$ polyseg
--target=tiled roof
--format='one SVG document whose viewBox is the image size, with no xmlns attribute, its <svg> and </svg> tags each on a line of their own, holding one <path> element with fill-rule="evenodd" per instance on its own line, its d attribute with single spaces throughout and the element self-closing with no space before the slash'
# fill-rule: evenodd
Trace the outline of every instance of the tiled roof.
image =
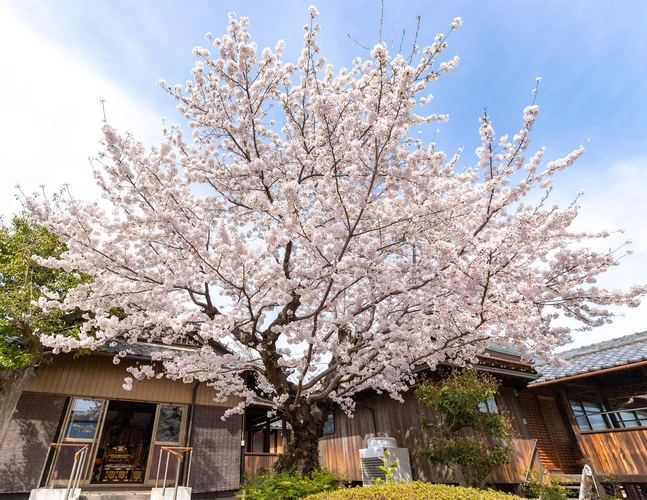
<svg viewBox="0 0 647 500">
<path fill-rule="evenodd" d="M 156 343 L 138 342 L 130 344 L 121 339 L 116 339 L 100 347 L 97 351 L 112 354 L 117 354 L 121 351 L 127 351 L 128 356 L 147 358 L 151 358 L 153 353 L 165 353 L 172 352 L 179 355 L 189 354 L 195 352 L 195 348 L 173 345 L 168 345 Z"/>
<path fill-rule="evenodd" d="M 564 366 L 558 366 L 544 362 L 535 364 L 535 368 L 541 375 L 538 379 L 530 383 L 530 385 L 543 383 L 617 367 L 647 361 L 647 331 L 634 334 L 557 353 L 556 356 L 567 362 Z"/>
</svg>

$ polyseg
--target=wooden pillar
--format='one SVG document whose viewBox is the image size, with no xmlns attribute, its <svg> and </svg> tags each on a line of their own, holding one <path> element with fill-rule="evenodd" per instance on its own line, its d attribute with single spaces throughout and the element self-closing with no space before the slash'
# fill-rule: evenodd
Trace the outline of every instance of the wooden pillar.
<svg viewBox="0 0 647 500">
<path fill-rule="evenodd" d="M 265 453 L 269 453 L 270 451 L 270 447 L 271 443 L 270 439 L 271 435 L 271 423 L 269 417 L 266 422 L 265 428 L 263 432 L 263 452 Z"/>
<path fill-rule="evenodd" d="M 287 449 L 288 443 L 288 439 L 287 432 L 288 434 L 287 427 L 287 422 L 284 416 L 282 419 L 282 450 L 284 454 Z"/>
</svg>

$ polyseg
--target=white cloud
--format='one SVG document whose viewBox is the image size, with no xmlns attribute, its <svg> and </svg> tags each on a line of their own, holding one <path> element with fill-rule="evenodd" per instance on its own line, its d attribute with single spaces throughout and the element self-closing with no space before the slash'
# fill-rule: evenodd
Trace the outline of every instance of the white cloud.
<svg viewBox="0 0 647 500">
<path fill-rule="evenodd" d="M 21 208 L 15 197 L 17 192 L 14 186 L 19 183 L 27 194 L 36 190 L 44 183 L 49 193 L 59 190 L 66 183 L 74 194 L 88 200 L 98 199 L 99 194 L 94 182 L 88 160 L 98 152 L 102 117 L 100 99 L 106 99 L 107 120 L 120 129 L 134 132 L 137 137 L 148 144 L 159 137 L 161 114 L 104 75 L 99 74 L 87 63 L 46 38 L 21 18 L 5 3 L 0 3 L 0 43 L 3 66 L 3 77 L 0 81 L 0 93 L 3 97 L 2 113 L 3 118 L 0 123 L 0 169 L 3 178 L 0 187 L 0 214 L 7 218 Z"/>
<path fill-rule="evenodd" d="M 628 247 L 634 254 L 622 258 L 619 265 L 600 278 L 598 284 L 612 289 L 619 288 L 625 289 L 634 284 L 647 284 L 647 225 L 644 221 L 644 216 L 647 212 L 647 159 L 637 158 L 630 161 L 624 161 L 617 164 L 591 170 L 591 175 L 578 178 L 579 187 L 584 187 L 585 194 L 580 203 L 582 207 L 574 225 L 574 229 L 595 231 L 601 229 L 625 231 L 596 242 L 591 246 L 597 250 L 607 250 L 617 248 L 629 239 L 633 243 Z M 596 328 L 592 332 L 573 333 L 575 342 L 566 348 L 575 347 L 647 330 L 647 298 L 642 305 L 636 309 L 622 308 L 611 309 L 618 315 L 611 324 Z M 573 187 L 572 183 L 565 186 Z"/>
</svg>

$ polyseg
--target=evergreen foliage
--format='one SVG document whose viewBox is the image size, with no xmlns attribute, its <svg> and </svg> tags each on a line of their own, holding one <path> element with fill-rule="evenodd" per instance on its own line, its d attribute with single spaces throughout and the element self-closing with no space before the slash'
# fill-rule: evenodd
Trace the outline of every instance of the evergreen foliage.
<svg viewBox="0 0 647 500">
<path fill-rule="evenodd" d="M 239 499 L 248 500 L 297 500 L 321 492 L 329 492 L 340 487 L 342 479 L 321 469 L 316 469 L 308 476 L 303 476 L 295 471 L 287 471 L 267 473 L 247 478 L 243 487 L 236 495 Z"/>
<path fill-rule="evenodd" d="M 433 465 L 459 466 L 466 484 L 475 487 L 482 487 L 487 476 L 499 465 L 509 463 L 512 447 L 505 440 L 511 437 L 511 426 L 507 417 L 492 411 L 484 411 L 483 403 L 493 400 L 498 393 L 499 383 L 493 377 L 471 370 L 456 370 L 443 380 L 436 382 L 425 382 L 416 391 L 417 400 L 433 410 L 436 417 L 432 419 L 421 418 L 421 426 L 431 432 L 429 441 L 421 451 L 422 455 L 430 460 Z"/>
</svg>

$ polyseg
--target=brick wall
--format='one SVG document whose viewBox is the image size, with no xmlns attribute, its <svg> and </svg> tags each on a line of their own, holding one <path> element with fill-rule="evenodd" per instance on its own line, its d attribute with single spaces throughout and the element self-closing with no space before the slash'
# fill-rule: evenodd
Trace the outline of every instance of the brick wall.
<svg viewBox="0 0 647 500">
<path fill-rule="evenodd" d="M 195 493 L 237 490 L 240 484 L 240 467 L 242 415 L 233 415 L 224 421 L 220 418 L 224 415 L 225 408 L 203 406 L 197 405 L 194 411 L 192 445 L 194 449 L 191 470 L 190 485 Z"/>
<path fill-rule="evenodd" d="M 54 441 L 66 400 L 65 396 L 54 396 L 25 392 L 21 397 L 17 406 L 17 410 L 10 424 L 4 441 L 0 446 L 0 493 L 8 493 L 27 492 L 36 487 L 49 447 L 49 443 Z"/>
</svg>

